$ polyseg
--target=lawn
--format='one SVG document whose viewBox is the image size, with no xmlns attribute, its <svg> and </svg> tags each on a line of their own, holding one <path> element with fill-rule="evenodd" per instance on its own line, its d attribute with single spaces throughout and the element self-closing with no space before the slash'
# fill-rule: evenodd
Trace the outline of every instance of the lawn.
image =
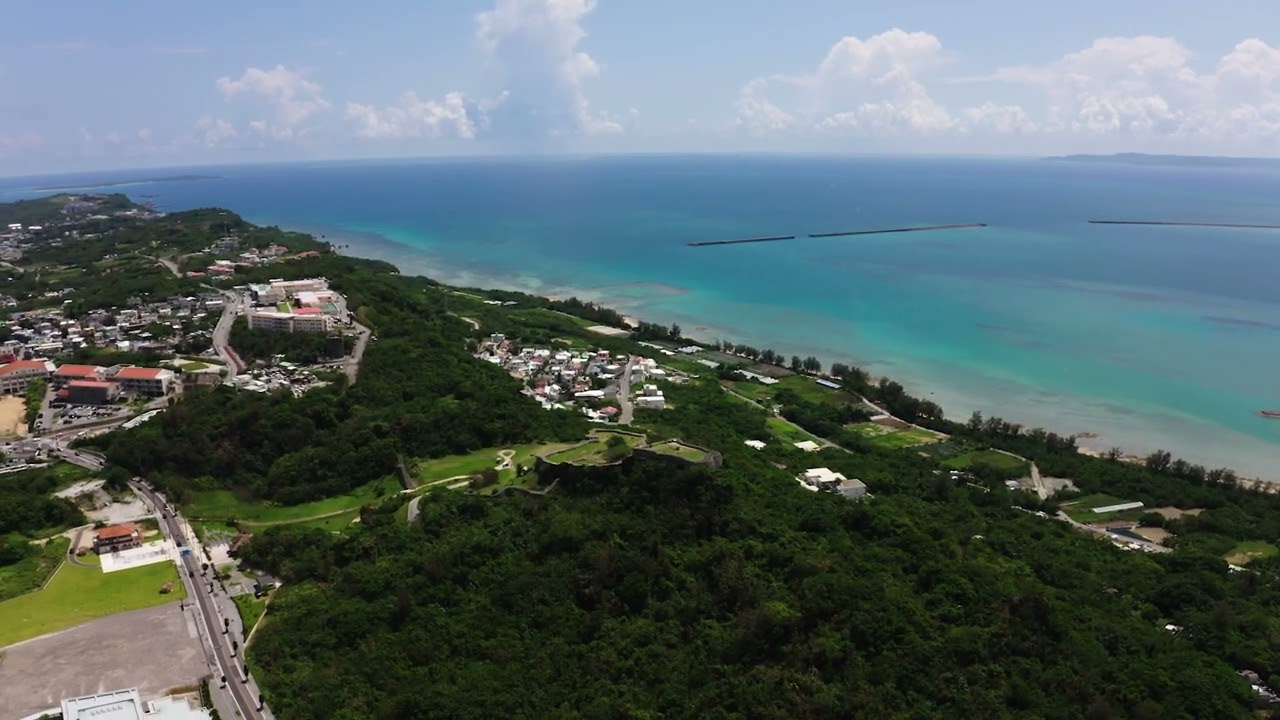
<svg viewBox="0 0 1280 720">
<path fill-rule="evenodd" d="M 203 370 L 212 367 L 207 363 L 196 361 L 186 361 L 179 364 L 178 367 L 185 372 L 193 372 Z"/>
<path fill-rule="evenodd" d="M 770 415 L 766 422 L 769 429 L 780 442 L 792 445 L 797 442 L 809 440 L 822 444 L 824 440 L 796 426 L 790 424 L 782 418 Z"/>
<path fill-rule="evenodd" d="M 966 470 L 980 464 L 994 467 L 1012 473 L 1025 473 L 1029 471 L 1029 467 L 1025 461 L 991 450 L 981 450 L 968 452 L 943 462 L 943 466 L 951 469 Z"/>
<path fill-rule="evenodd" d="M 83 568 L 63 563 L 45 588 L 0 603 L 0 647 L 75 625 L 89 620 L 121 612 L 155 606 L 185 597 L 185 589 L 173 564 L 166 562 L 111 573 L 102 573 L 98 568 Z M 172 591 L 163 595 L 159 588 L 166 582 L 173 582 Z"/>
<path fill-rule="evenodd" d="M 1273 544 L 1265 541 L 1245 541 L 1240 543 L 1223 557 L 1227 562 L 1234 565 L 1243 566 L 1253 561 L 1272 557 L 1280 553 L 1280 548 Z"/>
<path fill-rule="evenodd" d="M 0 567 L 0 601 L 19 596 L 37 589 L 61 563 L 67 553 L 70 543 L 67 538 L 57 537 L 44 544 L 40 553 L 30 556 L 15 564 Z M 15 538 L 14 541 L 23 542 L 22 538 Z"/>
<path fill-rule="evenodd" d="M 850 425 L 845 427 L 866 438 L 872 445 L 893 449 L 917 446 L 938 442 L 940 438 L 938 434 L 927 430 L 916 428 L 910 428 L 899 430 L 872 422 L 864 422 Z"/>
<path fill-rule="evenodd" d="M 1070 517 L 1078 522 L 1084 523 L 1108 520 L 1131 519 L 1135 520 L 1147 510 L 1141 509 L 1100 514 L 1093 512 L 1093 508 L 1122 504 L 1130 501 L 1103 493 L 1096 493 L 1065 501 L 1060 507 Z"/>
<path fill-rule="evenodd" d="M 253 594 L 249 593 L 232 598 L 240 615 L 246 636 L 255 626 L 265 612 L 267 604 L 267 598 L 255 598 Z"/>
<path fill-rule="evenodd" d="M 674 442 L 667 442 L 651 446 L 649 449 L 653 451 L 696 462 L 700 462 L 706 459 L 707 454 L 703 451 Z"/>
<path fill-rule="evenodd" d="M 567 463 L 587 461 L 593 456 L 601 454 L 606 450 L 606 443 L 602 440 L 595 440 L 585 444 L 555 453 L 547 457 L 548 461 L 555 463 Z"/>
<path fill-rule="evenodd" d="M 288 524 L 295 527 L 313 528 L 333 532 L 340 532 L 350 527 L 360 514 L 360 509 L 358 508 L 331 517 L 315 520 L 302 521 Z"/>
<path fill-rule="evenodd" d="M 751 399 L 758 403 L 763 404 L 771 399 L 778 385 L 766 385 L 756 381 L 750 380 L 742 380 L 740 381 L 722 381 L 722 385 L 730 389 L 743 396 Z"/>
<path fill-rule="evenodd" d="M 286 506 L 265 502 L 242 501 L 229 491 L 219 490 L 197 492 L 193 501 L 183 506 L 183 514 L 189 518 L 219 521 L 231 519 L 251 525 L 259 525 L 301 520 L 319 515 L 349 510 L 356 510 L 366 504 L 374 503 L 397 492 L 400 488 L 399 483 L 389 477 L 359 487 L 349 493 L 308 503 Z"/>
<path fill-rule="evenodd" d="M 223 520 L 194 521 L 188 521 L 203 544 L 216 544 L 220 542 L 229 541 L 239 534 L 238 528 L 234 525 L 229 525 Z"/>
<path fill-rule="evenodd" d="M 456 455 L 418 461 L 414 474 L 420 484 L 457 476 L 477 474 L 484 470 L 496 467 L 498 462 L 497 453 L 503 448 L 487 448 L 464 455 Z"/>
</svg>

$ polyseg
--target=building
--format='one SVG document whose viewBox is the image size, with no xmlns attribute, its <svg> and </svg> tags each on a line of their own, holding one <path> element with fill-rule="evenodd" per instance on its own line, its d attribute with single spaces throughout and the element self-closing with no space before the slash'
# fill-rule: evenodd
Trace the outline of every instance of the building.
<svg viewBox="0 0 1280 720">
<path fill-rule="evenodd" d="M 141 533 L 135 523 L 123 523 L 116 525 L 108 526 L 97 531 L 94 541 L 95 551 L 99 554 L 108 553 L 139 546 L 141 542 Z"/>
<path fill-rule="evenodd" d="M 132 688 L 76 698 L 64 699 L 61 703 L 61 718 L 65 720 L 209 720 L 211 713 L 185 699 L 176 697 L 163 697 L 143 703 L 138 688 Z"/>
<path fill-rule="evenodd" d="M 847 478 L 842 474 L 825 467 L 812 468 L 797 476 L 797 481 L 807 489 L 828 491 L 842 495 L 848 498 L 860 498 L 866 496 L 866 485 L 859 480 Z"/>
<path fill-rule="evenodd" d="M 104 381 L 106 374 L 106 368 L 100 366 L 88 365 L 65 364 L 58 367 L 53 375 L 52 384 L 56 387 L 61 387 L 73 381 Z"/>
<path fill-rule="evenodd" d="M 805 452 L 816 452 L 821 450 L 821 446 L 810 440 L 793 443 L 795 447 Z"/>
<path fill-rule="evenodd" d="M 269 310 L 258 310 L 248 314 L 249 329 L 261 331 L 292 333 L 298 332 L 313 333 L 329 332 L 331 326 L 332 318 L 320 312 L 298 312 L 292 313 Z"/>
<path fill-rule="evenodd" d="M 747 440 L 743 442 L 747 446 L 757 450 L 761 450 L 766 447 L 766 443 L 762 441 L 758 440 Z"/>
<path fill-rule="evenodd" d="M 119 393 L 119 386 L 115 383 L 102 381 L 74 380 L 66 384 L 66 391 L 65 402 L 70 404 L 89 405 L 97 405 L 108 404 L 115 400 Z"/>
<path fill-rule="evenodd" d="M 328 291 L 328 281 L 324 277 L 298 280 L 272 280 L 268 285 L 254 285 L 250 288 L 259 303 L 268 304 L 273 304 L 288 300 L 301 293 L 320 293 Z"/>
<path fill-rule="evenodd" d="M 168 394 L 172 387 L 175 376 L 173 371 L 166 369 L 129 366 L 117 369 L 109 378 L 119 384 L 121 391 L 125 392 L 154 397 L 162 397 Z"/>
<path fill-rule="evenodd" d="M 24 393 L 28 384 L 34 380 L 51 378 L 57 367 L 51 362 L 44 360 L 20 360 L 0 366 L 0 394 L 9 395 Z"/>
</svg>

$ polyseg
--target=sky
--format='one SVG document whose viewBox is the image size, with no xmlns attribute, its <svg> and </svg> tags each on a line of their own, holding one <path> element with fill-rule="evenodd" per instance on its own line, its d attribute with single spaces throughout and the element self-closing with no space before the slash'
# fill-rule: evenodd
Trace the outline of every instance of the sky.
<svg viewBox="0 0 1280 720">
<path fill-rule="evenodd" d="M 850 0 L 363 0 L 357 3 L 132 0 L 127 3 L 78 3 L 55 12 L 42 0 L 6 0 L 0 14 L 8 31 L 0 50 L 0 176 L 87 170 L 353 158 L 496 154 L 754 152 L 1015 155 L 1132 152 L 1266 156 L 1280 155 L 1280 29 L 1271 0 L 1202 3 L 1162 0 L 1077 0 L 1068 4 L 1016 0 L 899 0 L 875 3 Z"/>
</svg>

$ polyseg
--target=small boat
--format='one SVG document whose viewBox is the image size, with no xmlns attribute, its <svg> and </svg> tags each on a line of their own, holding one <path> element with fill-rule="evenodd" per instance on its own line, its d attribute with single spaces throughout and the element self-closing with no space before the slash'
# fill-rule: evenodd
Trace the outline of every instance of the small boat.
<svg viewBox="0 0 1280 720">
<path fill-rule="evenodd" d="M 1268 409 L 1264 410 L 1259 410 L 1258 414 L 1265 418 L 1276 419 L 1280 419 L 1280 410 L 1272 409 Z"/>
</svg>

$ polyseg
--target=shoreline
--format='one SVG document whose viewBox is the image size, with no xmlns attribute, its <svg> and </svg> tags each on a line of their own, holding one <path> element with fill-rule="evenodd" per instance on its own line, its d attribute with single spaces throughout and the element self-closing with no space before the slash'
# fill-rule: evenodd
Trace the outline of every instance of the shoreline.
<svg viewBox="0 0 1280 720">
<path fill-rule="evenodd" d="M 1051 408 L 1024 412 L 985 409 L 997 404 L 969 386 L 953 387 L 894 370 L 906 369 L 891 359 L 872 360 L 829 348 L 791 343 L 777 344 L 759 337 L 756 332 L 718 326 L 681 313 L 655 313 L 644 305 L 657 299 L 691 293 L 693 289 L 652 282 L 608 282 L 592 286 L 576 286 L 527 275 L 492 274 L 461 266 L 434 255 L 430 249 L 416 247 L 374 231 L 288 222 L 288 229 L 312 234 L 332 245 L 346 246 L 340 254 L 389 262 L 401 273 L 423 275 L 448 285 L 514 291 L 551 299 L 563 299 L 571 296 L 617 310 L 633 328 L 642 318 L 665 325 L 676 323 L 688 328 L 689 338 L 709 344 L 718 339 L 761 347 L 772 347 L 783 355 L 817 356 L 827 368 L 833 361 L 853 364 L 867 371 L 874 382 L 884 377 L 899 383 L 912 395 L 938 403 L 950 419 L 968 415 L 975 406 L 986 416 L 996 416 L 1031 427 L 1062 428 L 1062 415 L 1079 415 L 1078 430 L 1065 434 L 1077 437 L 1082 454 L 1102 456 L 1112 447 L 1121 447 L 1127 460 L 1161 448 L 1204 467 L 1251 468 L 1269 464 L 1199 459 L 1195 454 L 1168 449 L 1180 444 L 1138 439 L 1120 429 L 1093 428 L 1088 416 L 1118 410 L 1106 400 L 1063 396 L 1028 385 L 1020 388 L 1033 405 Z M 1257 483 L 1280 492 L 1280 477 L 1268 481 L 1255 469 L 1236 470 L 1242 483 Z M 1201 418 L 1188 417 L 1175 420 L 1199 424 L 1255 443 L 1267 442 L 1229 427 L 1206 423 Z M 1135 414 L 1143 411 L 1120 407 L 1121 412 Z M 639 290 L 639 294 L 615 293 L 626 289 Z M 1138 423 L 1151 429 L 1154 423 Z"/>
</svg>

